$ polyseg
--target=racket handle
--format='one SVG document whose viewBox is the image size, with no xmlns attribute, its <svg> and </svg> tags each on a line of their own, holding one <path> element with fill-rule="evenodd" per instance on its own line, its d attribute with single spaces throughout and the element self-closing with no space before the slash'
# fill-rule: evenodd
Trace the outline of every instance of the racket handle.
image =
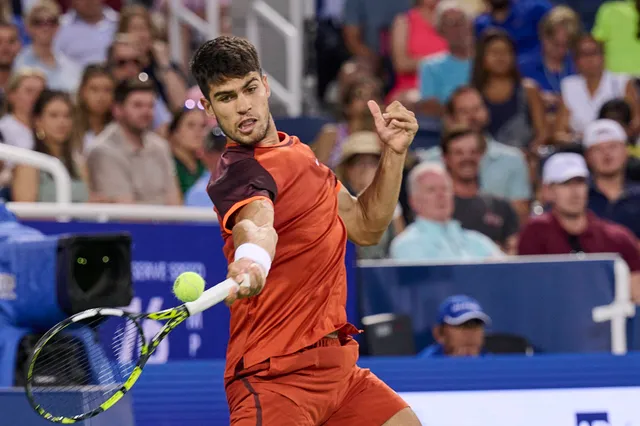
<svg viewBox="0 0 640 426">
<path fill-rule="evenodd" d="M 237 291 L 241 286 L 246 287 L 250 286 L 248 275 L 245 275 L 242 284 L 238 284 L 235 280 L 230 278 L 214 286 L 203 292 L 201 296 L 197 300 L 190 302 L 184 304 L 190 315 L 194 315 L 208 309 L 213 306 L 223 301 L 228 297 L 231 290 Z"/>
</svg>

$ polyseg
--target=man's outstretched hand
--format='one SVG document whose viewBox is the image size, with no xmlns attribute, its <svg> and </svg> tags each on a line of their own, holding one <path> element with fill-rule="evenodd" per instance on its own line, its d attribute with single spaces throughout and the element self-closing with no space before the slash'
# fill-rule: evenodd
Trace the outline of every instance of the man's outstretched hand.
<svg viewBox="0 0 640 426">
<path fill-rule="evenodd" d="M 370 100 L 368 104 L 369 109 L 373 117 L 376 130 L 383 144 L 398 154 L 405 154 L 413 140 L 418 130 L 418 123 L 413 112 L 404 107 L 400 102 L 395 101 L 387 107 L 384 113 L 381 110 L 379 105 L 374 101 Z"/>
</svg>

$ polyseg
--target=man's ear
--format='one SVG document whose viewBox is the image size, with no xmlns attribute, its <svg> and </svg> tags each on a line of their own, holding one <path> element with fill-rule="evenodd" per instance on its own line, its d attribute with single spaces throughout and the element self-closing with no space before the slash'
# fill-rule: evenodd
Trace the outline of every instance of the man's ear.
<svg viewBox="0 0 640 426">
<path fill-rule="evenodd" d="M 263 74 L 262 77 L 262 81 L 266 89 L 267 98 L 268 97 L 270 97 L 271 93 L 271 92 L 268 80 L 266 74 Z"/>
<path fill-rule="evenodd" d="M 437 343 L 442 344 L 443 344 L 444 339 L 443 332 L 443 326 L 439 325 L 437 325 L 432 328 L 432 333 L 434 338 Z"/>
<path fill-rule="evenodd" d="M 201 103 L 204 109 L 206 114 L 211 117 L 215 117 L 215 114 L 213 110 L 211 102 L 208 101 L 205 97 L 201 97 L 200 99 L 200 103 Z"/>
</svg>

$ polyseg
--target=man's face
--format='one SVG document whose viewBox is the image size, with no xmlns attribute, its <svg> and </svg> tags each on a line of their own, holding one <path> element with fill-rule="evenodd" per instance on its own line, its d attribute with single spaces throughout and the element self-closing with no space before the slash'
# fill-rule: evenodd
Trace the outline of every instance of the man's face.
<svg viewBox="0 0 640 426">
<path fill-rule="evenodd" d="M 468 90 L 458 95 L 455 99 L 453 105 L 453 116 L 451 117 L 454 122 L 460 124 L 470 127 L 474 132 L 483 133 L 489 121 L 489 114 L 485 104 L 482 98 L 478 92 L 474 90 Z"/>
<path fill-rule="evenodd" d="M 46 45 L 51 42 L 58 29 L 59 16 L 48 11 L 42 10 L 38 10 L 32 14 L 31 18 L 27 23 L 27 29 L 35 44 Z"/>
<path fill-rule="evenodd" d="M 466 182 L 473 181 L 477 179 L 479 171 L 479 165 L 482 155 L 478 136 L 474 134 L 464 136 L 460 137 L 450 142 L 447 153 L 443 157 L 446 165 L 454 180 Z"/>
<path fill-rule="evenodd" d="M 568 217 L 577 217 L 583 214 L 586 210 L 588 198 L 588 186 L 585 178 L 577 177 L 563 183 L 549 185 L 549 191 L 553 207 L 560 215 Z"/>
<path fill-rule="evenodd" d="M 254 145 L 264 140 L 270 127 L 271 117 L 268 102 L 270 91 L 266 76 L 262 76 L 257 72 L 251 72 L 243 78 L 233 78 L 216 85 L 210 85 L 209 97 L 211 102 L 203 97 L 201 101 L 209 115 L 215 116 L 219 126 L 228 138 L 238 143 L 246 145 Z"/>
<path fill-rule="evenodd" d="M 142 70 L 142 65 L 140 61 L 140 56 L 138 50 L 132 45 L 124 43 L 118 43 L 113 47 L 112 56 L 110 59 L 113 77 L 118 81 L 123 81 L 129 79 L 137 78 Z"/>
<path fill-rule="evenodd" d="M 347 182 L 351 190 L 358 194 L 367 188 L 372 182 L 376 172 L 380 158 L 380 155 L 370 154 L 358 154 L 349 160 L 345 171 Z"/>
<path fill-rule="evenodd" d="M 553 58 L 560 59 L 566 57 L 569 51 L 570 37 L 569 30 L 565 26 L 559 25 L 554 28 L 554 29 L 552 34 L 543 38 L 543 45 L 545 54 Z"/>
<path fill-rule="evenodd" d="M 444 13 L 440 25 L 440 32 L 442 36 L 448 43 L 450 48 L 465 47 L 471 44 L 473 40 L 472 24 L 471 21 L 462 10 L 456 9 L 452 9 Z"/>
<path fill-rule="evenodd" d="M 115 115 L 121 125 L 125 127 L 130 131 L 137 134 L 141 134 L 151 129 L 153 118 L 155 99 L 155 95 L 148 91 L 137 91 L 130 94 L 121 105 L 116 105 L 115 110 Z"/>
<path fill-rule="evenodd" d="M 16 29 L 12 27 L 0 27 L 0 70 L 8 70 L 12 68 L 15 59 L 21 48 L 21 44 Z"/>
<path fill-rule="evenodd" d="M 612 141 L 597 144 L 588 148 L 586 153 L 587 161 L 594 174 L 598 176 L 608 177 L 616 175 L 624 171 L 628 157 L 625 141 Z"/>
<path fill-rule="evenodd" d="M 437 327 L 437 330 L 435 331 L 436 339 L 444 348 L 445 354 L 449 356 L 479 356 L 484 345 L 484 326 L 482 322 L 478 320 L 472 320 L 458 326 L 453 326 L 445 324 Z"/>
<path fill-rule="evenodd" d="M 450 220 L 453 214 L 454 206 L 454 200 L 452 184 L 450 179 L 446 174 L 433 172 L 424 172 L 416 181 L 412 188 L 409 201 L 413 210 L 422 218 L 439 222 L 446 222 Z"/>
</svg>

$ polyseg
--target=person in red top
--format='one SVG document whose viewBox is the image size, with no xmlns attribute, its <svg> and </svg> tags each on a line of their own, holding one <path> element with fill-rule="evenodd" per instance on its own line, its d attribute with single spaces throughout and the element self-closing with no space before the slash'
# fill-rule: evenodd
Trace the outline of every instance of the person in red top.
<svg viewBox="0 0 640 426">
<path fill-rule="evenodd" d="M 317 160 L 310 149 L 297 138 L 277 131 L 268 104 L 270 90 L 267 78 L 263 75 L 255 48 L 245 39 L 222 35 L 203 44 L 193 56 L 191 70 L 204 96 L 201 101 L 207 112 L 217 118 L 218 124 L 229 140 L 218 169 L 208 185 L 208 192 L 218 215 L 224 242 L 224 252 L 229 262 L 228 275 L 245 286 L 236 293 L 231 293 L 225 302 L 230 305 L 231 317 L 225 383 L 232 425 L 298 426 L 309 425 L 421 425 L 416 415 L 400 397 L 368 370 L 357 367 L 358 345 L 350 336 L 359 332 L 346 319 L 346 283 L 345 254 L 347 238 L 360 245 L 376 244 L 392 220 L 398 197 L 407 150 L 418 128 L 415 116 L 398 103 L 391 104 L 383 114 L 376 102 L 369 102 L 376 129 L 384 146 L 379 166 L 372 184 L 357 198 L 350 195 L 328 168 Z"/>
<path fill-rule="evenodd" d="M 631 272 L 631 298 L 640 305 L 640 252 L 635 236 L 629 229 L 610 221 L 599 218 L 587 209 L 588 195 L 587 179 L 589 174 L 584 158 L 576 153 L 557 153 L 548 158 L 543 168 L 543 183 L 546 187 L 553 205 L 551 212 L 545 213 L 530 220 L 521 232 L 518 250 L 518 255 L 539 255 L 581 253 L 617 253 L 625 260 Z"/>
</svg>

